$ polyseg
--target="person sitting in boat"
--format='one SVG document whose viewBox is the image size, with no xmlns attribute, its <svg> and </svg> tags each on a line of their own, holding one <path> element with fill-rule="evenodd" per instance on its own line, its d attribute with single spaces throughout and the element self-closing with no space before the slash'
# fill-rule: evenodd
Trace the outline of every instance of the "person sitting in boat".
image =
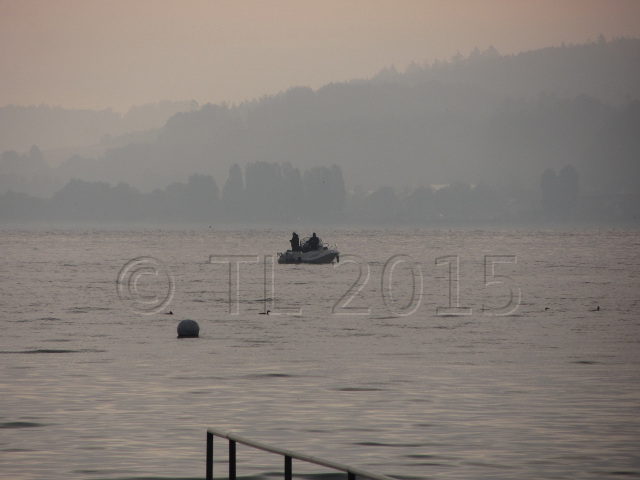
<svg viewBox="0 0 640 480">
<path fill-rule="evenodd" d="M 309 241 L 309 246 L 310 250 L 317 250 L 319 246 L 320 239 L 317 237 L 315 231 L 310 239 L 309 237 L 308 243 Z"/>
<path fill-rule="evenodd" d="M 291 250 L 294 251 L 299 251 L 301 250 L 300 246 L 299 237 L 296 232 L 293 232 L 293 233 L 292 237 L 290 241 L 291 245 Z"/>
</svg>

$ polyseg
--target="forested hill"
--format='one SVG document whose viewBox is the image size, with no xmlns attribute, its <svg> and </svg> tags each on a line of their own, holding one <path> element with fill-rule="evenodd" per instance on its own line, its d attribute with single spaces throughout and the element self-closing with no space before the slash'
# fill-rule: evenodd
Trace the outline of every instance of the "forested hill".
<svg viewBox="0 0 640 480">
<path fill-rule="evenodd" d="M 432 185 L 449 185 L 459 183 L 540 192 L 543 173 L 548 170 L 559 172 L 569 165 L 577 174 L 581 191 L 605 189 L 609 192 L 634 191 L 640 183 L 640 149 L 636 127 L 640 122 L 640 39 L 599 40 L 588 44 L 550 48 L 504 57 L 493 49 L 428 65 L 410 65 L 402 74 L 390 67 L 371 79 L 331 84 L 316 90 L 300 87 L 238 105 L 208 105 L 173 115 L 166 124 L 147 140 L 118 137 L 109 130 L 114 147 L 98 158 L 71 157 L 58 168 L 47 167 L 47 152 L 34 148 L 24 152 L 3 152 L 0 164 L 0 194 L 11 190 L 49 198 L 72 178 L 93 182 L 124 183 L 147 193 L 175 182 L 186 182 L 194 174 L 212 176 L 220 186 L 226 182 L 233 164 L 242 168 L 260 162 L 290 166 L 303 172 L 316 167 L 340 166 L 348 190 L 370 191 L 380 187 L 393 187 L 398 191 Z"/>
<path fill-rule="evenodd" d="M 289 162 L 300 168 L 336 164 L 342 166 L 347 184 L 373 188 L 387 184 L 396 188 L 429 184 L 471 183 L 509 184 L 519 188 L 538 189 L 542 171 L 572 165 L 579 170 L 583 186 L 596 189 L 600 184 L 598 162 L 605 162 L 610 185 L 638 178 L 623 158 L 633 157 L 633 141 L 625 131 L 611 127 L 638 114 L 633 102 L 640 99 L 640 39 L 618 39 L 581 45 L 542 49 L 513 56 L 501 56 L 492 49 L 428 66 L 411 65 L 402 74 L 389 68 L 370 80 L 331 84 L 317 90 L 297 86 L 282 93 L 234 107 L 208 105 L 196 112 L 175 115 L 164 128 L 159 143 L 176 154 L 187 153 L 185 161 L 198 171 L 223 179 L 230 164 L 256 161 Z M 594 159 L 592 153 L 603 149 L 598 143 L 604 139 L 621 145 L 618 158 Z"/>
<path fill-rule="evenodd" d="M 171 116 L 177 112 L 193 110 L 198 107 L 197 103 L 190 101 L 161 101 L 156 103 L 131 107 L 126 113 L 121 114 L 110 109 L 97 111 L 68 109 L 61 106 L 38 105 L 24 106 L 8 105 L 0 107 L 0 151 L 15 150 L 19 152 L 27 151 L 34 145 L 46 151 L 93 145 L 112 142 L 114 137 L 124 136 L 119 143 L 126 142 L 135 133 L 161 128 Z M 140 138 L 150 138 L 149 134 L 142 134 Z"/>
<path fill-rule="evenodd" d="M 640 39 L 617 38 L 608 42 L 601 35 L 597 41 L 579 45 L 552 47 L 505 56 L 492 47 L 484 51 L 476 49 L 466 58 L 459 54 L 447 62 L 412 63 L 401 73 L 394 67 L 385 68 L 376 76 L 367 82 L 379 83 L 394 82 L 406 85 L 416 85 L 434 81 L 450 84 L 460 84 L 476 86 L 503 97 L 531 100 L 536 98 L 541 92 L 569 98 L 584 94 L 612 106 L 620 106 L 640 97 Z"/>
</svg>

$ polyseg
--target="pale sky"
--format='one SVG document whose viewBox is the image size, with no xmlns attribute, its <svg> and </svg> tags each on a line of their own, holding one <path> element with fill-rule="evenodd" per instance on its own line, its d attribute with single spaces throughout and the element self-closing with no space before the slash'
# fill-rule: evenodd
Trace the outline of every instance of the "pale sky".
<svg viewBox="0 0 640 480">
<path fill-rule="evenodd" d="M 601 33 L 609 40 L 614 36 L 640 37 L 640 0 L 209 0 L 0 0 L 0 104 L 57 106 L 125 111 L 131 106 L 165 100 L 195 100 L 200 103 L 235 103 L 277 93 L 293 86 L 307 86 L 316 89 L 328 83 L 373 76 L 383 68 L 393 65 L 402 72 L 410 62 L 423 63 L 449 59 L 459 50 L 465 57 L 477 46 L 481 51 L 493 45 L 502 55 L 551 46 L 596 40 Z"/>
</svg>

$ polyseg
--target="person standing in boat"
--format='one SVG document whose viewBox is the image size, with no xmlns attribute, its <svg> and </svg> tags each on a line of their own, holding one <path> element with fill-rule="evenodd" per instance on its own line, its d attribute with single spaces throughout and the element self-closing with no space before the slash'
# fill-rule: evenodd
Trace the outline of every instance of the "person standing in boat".
<svg viewBox="0 0 640 480">
<path fill-rule="evenodd" d="M 293 232 L 293 233 L 292 237 L 290 241 L 291 245 L 291 250 L 294 251 L 298 251 L 302 250 L 300 248 L 299 237 L 296 232 Z"/>
<path fill-rule="evenodd" d="M 319 246 L 319 238 L 317 237 L 315 231 L 310 239 L 309 237 L 309 241 L 308 239 L 310 250 L 317 250 Z"/>
</svg>

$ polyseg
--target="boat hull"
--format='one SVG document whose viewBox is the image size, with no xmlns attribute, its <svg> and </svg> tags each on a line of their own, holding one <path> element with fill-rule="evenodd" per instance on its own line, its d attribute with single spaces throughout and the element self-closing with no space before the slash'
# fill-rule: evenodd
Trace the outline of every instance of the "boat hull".
<svg viewBox="0 0 640 480">
<path fill-rule="evenodd" d="M 332 263 L 334 260 L 339 262 L 339 253 L 336 249 L 323 249 L 305 252 L 287 250 L 286 252 L 279 254 L 278 263 L 283 264 L 310 263 L 311 264 L 325 264 Z"/>
</svg>

